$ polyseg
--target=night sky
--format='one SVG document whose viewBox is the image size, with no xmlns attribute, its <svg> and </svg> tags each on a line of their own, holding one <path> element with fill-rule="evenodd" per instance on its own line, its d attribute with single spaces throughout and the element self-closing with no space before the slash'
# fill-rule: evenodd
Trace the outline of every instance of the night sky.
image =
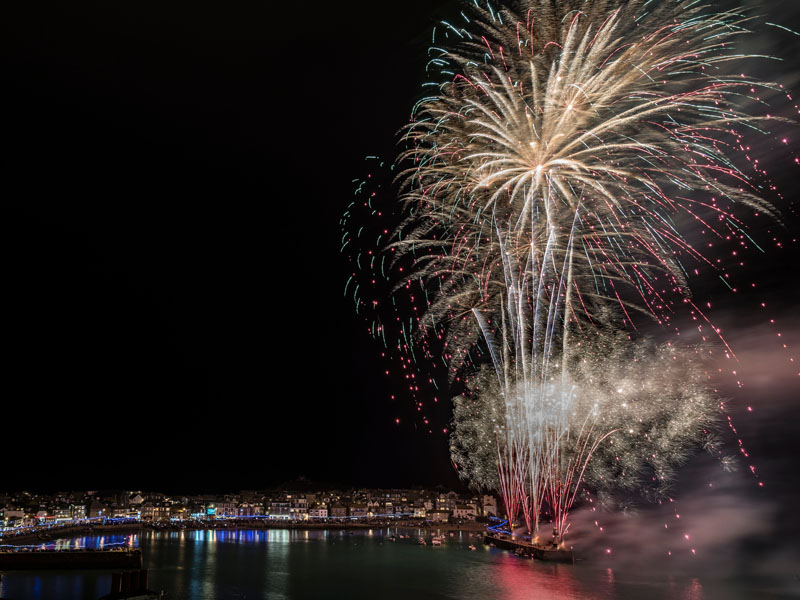
<svg viewBox="0 0 800 600">
<path fill-rule="evenodd" d="M 420 427 L 395 382 L 384 377 L 378 349 L 342 292 L 349 268 L 340 252 L 339 217 L 352 196 L 353 179 L 362 175 L 364 155 L 393 156 L 396 131 L 405 123 L 421 89 L 431 28 L 438 19 L 458 14 L 456 2 L 285 3 L 276 9 L 264 3 L 145 2 L 18 3 L 2 21 L 8 49 L 4 63 L 2 255 L 3 296 L 1 438 L 3 469 L 0 490 L 137 488 L 186 491 L 256 489 L 304 476 L 315 481 L 365 485 L 457 484 L 444 435 Z M 759 290 L 734 298 L 720 294 L 717 317 L 750 359 L 746 371 L 759 398 L 739 396 L 740 432 L 780 479 L 790 475 L 797 444 L 797 373 L 776 364 L 787 358 L 753 311 L 766 298 L 787 339 L 798 343 L 798 219 L 788 200 L 798 200 L 797 171 L 785 160 L 773 175 L 785 192 L 783 248 L 770 247 L 741 277 L 759 281 Z M 756 39 L 789 61 L 769 68 L 797 90 L 800 38 L 770 34 Z M 793 2 L 765 2 L 772 20 L 797 29 L 800 17 Z M 768 408 L 763 421 L 743 413 L 749 401 Z M 440 429 L 449 419 L 445 405 L 433 415 Z M 800 154 L 800 131 L 794 132 L 792 153 Z M 781 492 L 797 495 L 796 485 Z"/>
</svg>

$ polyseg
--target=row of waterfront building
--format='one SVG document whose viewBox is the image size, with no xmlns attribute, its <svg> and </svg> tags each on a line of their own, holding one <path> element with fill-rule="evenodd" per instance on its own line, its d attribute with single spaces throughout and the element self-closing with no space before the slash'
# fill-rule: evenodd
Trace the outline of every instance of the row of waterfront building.
<svg viewBox="0 0 800 600">
<path fill-rule="evenodd" d="M 125 518 L 156 522 L 195 519 L 244 518 L 267 518 L 293 520 L 367 519 L 372 518 L 417 518 L 438 522 L 452 520 L 468 521 L 497 515 L 497 499 L 490 495 L 464 495 L 453 491 L 396 489 L 387 490 L 369 489 L 302 491 L 293 490 L 245 491 L 234 494 L 209 494 L 170 496 L 159 492 L 114 491 L 61 492 L 49 495 L 27 493 L 0 494 L 0 527 L 5 529 L 74 520 L 102 518 Z"/>
</svg>

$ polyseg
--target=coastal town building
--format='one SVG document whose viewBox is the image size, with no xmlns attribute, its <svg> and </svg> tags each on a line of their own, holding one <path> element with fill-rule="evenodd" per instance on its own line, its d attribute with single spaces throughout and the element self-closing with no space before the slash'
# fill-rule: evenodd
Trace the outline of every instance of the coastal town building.
<svg viewBox="0 0 800 600">
<path fill-rule="evenodd" d="M 169 521 L 171 516 L 171 505 L 167 502 L 160 502 L 153 508 L 153 520 L 161 522 L 165 521 Z"/>
<path fill-rule="evenodd" d="M 140 508 L 140 516 L 143 521 L 149 521 L 153 520 L 154 512 L 154 506 L 152 502 L 144 502 Z"/>
<path fill-rule="evenodd" d="M 335 518 L 344 518 L 348 516 L 348 507 L 341 505 L 334 505 L 330 507 L 330 517 Z"/>
<path fill-rule="evenodd" d="M 240 517 L 250 517 L 259 516 L 264 514 L 264 509 L 263 504 L 258 503 L 242 502 L 237 508 L 237 515 Z"/>
<path fill-rule="evenodd" d="M 305 495 L 287 494 L 287 500 L 289 504 L 289 518 L 293 520 L 306 520 L 308 517 L 308 502 Z"/>
<path fill-rule="evenodd" d="M 391 519 L 436 523 L 451 522 L 458 526 L 475 520 L 482 521 L 499 513 L 497 498 L 488 494 L 476 496 L 438 490 L 393 490 L 349 489 L 313 491 L 306 486 L 302 491 L 285 490 L 253 491 L 225 495 L 208 494 L 171 496 L 158 492 L 124 491 L 62 492 L 51 495 L 32 494 L 23 492 L 0 495 L 0 539 L 10 531 L 14 533 L 26 528 L 67 526 L 72 522 L 89 520 L 104 524 L 110 521 L 138 521 L 164 526 L 172 523 L 191 528 L 191 521 L 202 522 L 217 519 L 290 520 L 299 525 L 308 519 L 315 523 L 334 522 L 368 522 L 373 519 L 384 524 Z"/>
<path fill-rule="evenodd" d="M 451 511 L 447 509 L 435 509 L 430 511 L 427 511 L 426 518 L 429 521 L 435 523 L 446 522 L 450 519 Z"/>
<path fill-rule="evenodd" d="M 53 509 L 53 516 L 56 521 L 61 521 L 70 520 L 72 517 L 72 511 L 70 506 L 64 504 L 60 504 L 60 505 Z"/>
<path fill-rule="evenodd" d="M 482 498 L 482 508 L 483 516 L 487 518 L 491 516 L 498 517 L 498 509 L 497 500 L 494 496 L 490 495 L 484 495 Z"/>
<path fill-rule="evenodd" d="M 268 514 L 273 518 L 284 519 L 288 519 L 290 514 L 289 511 L 289 502 L 285 499 L 280 500 L 272 500 L 270 503 L 270 509 Z"/>
<path fill-rule="evenodd" d="M 215 514 L 217 518 L 223 518 L 236 517 L 238 513 L 237 510 L 237 504 L 233 501 L 229 499 L 224 500 L 216 503 L 216 510 Z"/>
<path fill-rule="evenodd" d="M 88 517 L 91 518 L 105 517 L 107 514 L 108 507 L 104 504 L 96 499 L 92 499 L 88 509 Z"/>
<path fill-rule="evenodd" d="M 23 518 L 25 514 L 23 509 L 17 508 L 6 507 L 3 511 L 3 515 L 5 519 L 12 518 Z"/>
<path fill-rule="evenodd" d="M 453 518 L 457 519 L 466 520 L 474 520 L 477 516 L 477 510 L 474 504 L 467 504 L 465 505 L 457 505 L 454 509 L 452 514 Z"/>
</svg>

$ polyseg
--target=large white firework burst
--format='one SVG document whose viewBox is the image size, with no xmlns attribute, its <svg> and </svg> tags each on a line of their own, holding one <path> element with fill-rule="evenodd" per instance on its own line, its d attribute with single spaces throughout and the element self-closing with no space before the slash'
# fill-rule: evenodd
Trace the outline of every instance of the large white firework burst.
<svg viewBox="0 0 800 600">
<path fill-rule="evenodd" d="M 424 351 L 429 351 L 428 337 L 443 339 L 443 356 L 453 376 L 461 374 L 476 343 L 491 357 L 492 382 L 483 368 L 471 395 L 456 402 L 456 424 L 461 423 L 453 444 L 453 458 L 479 483 L 495 481 L 484 466 L 488 450 L 493 445 L 498 483 L 511 519 L 520 507 L 532 531 L 544 506 L 548 506 L 561 538 L 568 527 L 567 514 L 584 479 L 601 489 L 612 472 L 624 486 L 640 483 L 645 456 L 654 481 L 668 481 L 670 470 L 685 457 L 686 450 L 710 429 L 718 402 L 700 382 L 703 368 L 692 359 L 667 372 L 686 385 L 636 402 L 637 417 L 654 428 L 649 432 L 630 425 L 622 406 L 623 392 L 607 392 L 612 372 L 629 389 L 664 365 L 664 348 L 643 352 L 622 330 L 635 333 L 638 313 L 666 325 L 682 303 L 704 318 L 691 299 L 686 266 L 713 262 L 692 244 L 682 225 L 689 222 L 722 236 L 744 237 L 740 212 L 774 213 L 759 193 L 765 173 L 745 153 L 744 131 L 757 132 L 764 117 L 748 114 L 748 103 L 775 86 L 746 77 L 735 68 L 744 57 L 736 50 L 736 38 L 746 33 L 747 18 L 737 12 L 720 12 L 699 0 L 533 0 L 500 7 L 465 6 L 463 27 L 444 22 L 445 43 L 432 46 L 429 68 L 439 74 L 432 94 L 415 105 L 413 121 L 403 130 L 400 181 L 406 217 L 386 251 L 393 256 L 398 291 L 416 282 L 428 298 L 427 311 L 413 322 Z M 613 347 L 596 350 L 611 343 L 640 352 L 632 365 Z M 467 431 L 490 433 L 487 439 L 471 439 Z"/>
<path fill-rule="evenodd" d="M 412 247 L 417 257 L 413 275 L 436 283 L 438 292 L 430 307 L 431 322 L 450 321 L 451 352 L 457 360 L 481 335 L 491 355 L 506 413 L 505 439 L 498 452 L 499 479 L 512 518 L 518 503 L 533 525 L 544 502 L 550 505 L 563 536 L 567 513 L 582 478 L 599 470 L 589 460 L 618 427 L 598 405 L 600 393 L 591 386 L 576 386 L 574 365 L 585 359 L 593 329 L 617 321 L 632 326 L 632 311 L 645 312 L 666 323 L 676 299 L 689 299 L 681 259 L 706 260 L 675 227 L 676 215 L 684 213 L 723 229 L 740 226 L 730 209 L 736 205 L 770 213 L 752 180 L 731 157 L 741 144 L 739 127 L 754 127 L 757 120 L 741 111 L 739 98 L 753 94 L 755 83 L 728 66 L 739 58 L 732 41 L 746 31 L 741 14 L 715 11 L 700 2 L 683 0 L 594 2 L 568 1 L 534 3 L 496 10 L 476 7 L 468 29 L 447 25 L 454 47 L 434 49 L 433 63 L 446 77 L 436 95 L 422 100 L 406 133 L 405 202 L 410 213 L 393 247 L 401 256 Z M 667 468 L 708 424 L 709 411 L 697 411 L 691 427 L 671 427 L 671 442 L 660 436 L 667 458 L 655 476 L 666 478 Z M 613 373 L 616 363 L 590 356 L 591 363 Z"/>
<path fill-rule="evenodd" d="M 630 324 L 630 311 L 644 311 L 668 322 L 675 295 L 685 297 L 687 290 L 682 260 L 707 260 L 684 237 L 674 220 L 684 213 L 726 233 L 741 226 L 731 210 L 737 206 L 771 213 L 751 177 L 736 166 L 743 129 L 756 127 L 758 119 L 741 112 L 741 99 L 766 86 L 733 71 L 739 59 L 733 40 L 746 32 L 743 16 L 732 12 L 719 13 L 696 0 L 566 1 L 534 2 L 497 10 L 474 7 L 468 28 L 448 27 L 453 47 L 433 47 L 431 64 L 443 75 L 437 95 L 422 99 L 404 136 L 408 146 L 402 157 L 409 167 L 402 175 L 409 218 L 399 230 L 398 257 L 413 248 L 418 255 L 414 275 L 434 281 L 439 292 L 429 311 L 434 319 L 464 320 L 461 351 L 479 335 L 474 312 L 485 311 L 499 328 L 499 314 L 511 297 L 542 302 L 540 291 L 563 298 L 559 312 L 575 320 L 590 321 L 600 305 L 615 303 Z M 509 291 L 509 277 L 518 289 Z"/>
</svg>

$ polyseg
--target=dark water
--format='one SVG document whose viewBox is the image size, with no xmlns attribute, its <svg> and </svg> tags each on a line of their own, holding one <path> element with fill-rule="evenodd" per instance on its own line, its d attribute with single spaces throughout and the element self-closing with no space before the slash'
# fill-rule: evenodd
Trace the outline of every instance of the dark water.
<svg viewBox="0 0 800 600">
<path fill-rule="evenodd" d="M 798 597 L 790 584 L 780 592 L 776 583 L 704 578 L 702 574 L 664 571 L 621 570 L 607 561 L 579 563 L 575 565 L 550 564 L 517 558 L 506 552 L 485 547 L 477 539 L 464 534 L 448 537 L 443 547 L 417 546 L 418 533 L 412 532 L 412 538 L 390 542 L 388 530 L 333 531 L 243 530 L 236 531 L 146 532 L 140 535 L 79 538 L 62 544 L 96 546 L 121 543 L 142 546 L 146 568 L 150 569 L 150 588 L 168 591 L 167 598 L 192 600 L 317 599 L 477 599 L 602 600 L 607 599 L 724 600 Z M 21 600 L 94 600 L 109 591 L 111 575 L 106 572 L 53 572 L 42 574 L 5 572 L 0 587 L 0 597 Z M 469 549 L 470 542 L 478 547 L 474 552 Z"/>
</svg>

